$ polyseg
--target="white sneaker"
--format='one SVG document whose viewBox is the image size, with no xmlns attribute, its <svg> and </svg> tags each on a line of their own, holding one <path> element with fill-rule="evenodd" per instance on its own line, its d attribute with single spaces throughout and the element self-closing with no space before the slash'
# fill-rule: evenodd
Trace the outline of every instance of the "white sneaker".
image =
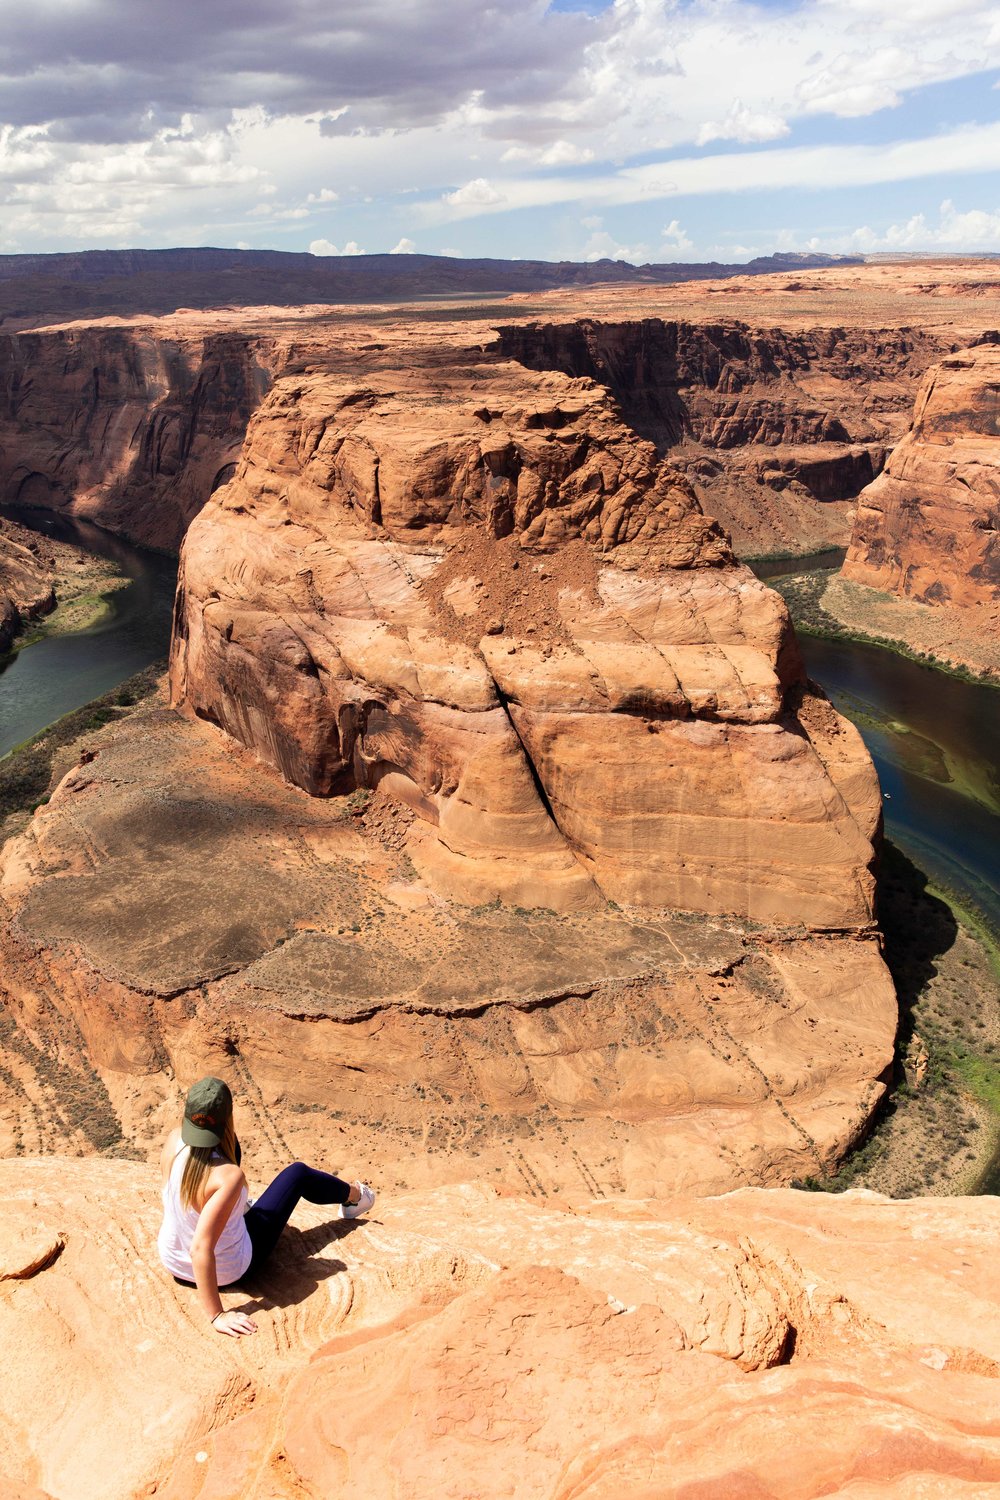
<svg viewBox="0 0 1000 1500">
<path fill-rule="evenodd" d="M 374 1191 L 368 1184 L 358 1182 L 358 1186 L 360 1190 L 358 1202 L 354 1204 L 345 1203 L 342 1207 L 342 1218 L 354 1219 L 368 1213 L 374 1205 L 376 1195 Z"/>
</svg>

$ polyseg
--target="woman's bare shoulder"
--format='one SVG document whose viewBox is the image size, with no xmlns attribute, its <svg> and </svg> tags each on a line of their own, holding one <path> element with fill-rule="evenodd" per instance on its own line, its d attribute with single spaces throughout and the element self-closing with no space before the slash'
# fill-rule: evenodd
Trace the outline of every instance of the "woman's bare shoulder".
<svg viewBox="0 0 1000 1500">
<path fill-rule="evenodd" d="M 220 1193 L 224 1196 L 237 1194 L 246 1182 L 241 1168 L 230 1162 L 222 1162 L 212 1166 L 206 1184 L 206 1199 Z"/>
<path fill-rule="evenodd" d="M 161 1154 L 161 1168 L 165 1175 L 169 1170 L 170 1166 L 183 1145 L 180 1127 L 175 1127 L 166 1138 Z"/>
<path fill-rule="evenodd" d="M 221 1186 L 228 1186 L 237 1181 L 241 1183 L 245 1180 L 242 1168 L 226 1160 L 213 1165 L 210 1174 L 210 1181 Z"/>
</svg>

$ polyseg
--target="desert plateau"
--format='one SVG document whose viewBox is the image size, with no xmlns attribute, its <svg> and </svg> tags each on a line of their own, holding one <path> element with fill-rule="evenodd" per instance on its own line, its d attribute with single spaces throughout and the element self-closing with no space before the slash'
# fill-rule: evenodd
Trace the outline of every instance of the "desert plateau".
<svg viewBox="0 0 1000 1500">
<path fill-rule="evenodd" d="M 8 649 L 0 690 L 7 753 L 0 764 L 0 1195 L 1 1495 L 72 1500 L 331 1500 L 363 1485 L 376 1496 L 808 1500 L 821 1496 L 988 1496 L 1000 1486 L 995 1248 L 1000 1094 L 996 857 L 1000 447 L 997 440 L 1000 267 L 990 260 L 838 261 L 673 280 L 536 285 L 472 297 L 453 287 L 370 301 L 218 305 L 208 260 L 202 307 L 189 256 L 184 309 L 144 308 L 156 269 L 139 256 L 101 283 L 119 302 L 89 317 L 37 269 L 0 282 L 0 609 Z M 156 1260 L 159 1148 L 195 1078 L 228 1081 L 253 1192 L 292 1159 L 363 1176 L 380 1194 L 366 1219 L 302 1205 L 267 1269 L 221 1301 L 258 1319 L 255 1339 L 219 1339 Z M 865 651 L 886 675 L 882 698 L 860 696 Z"/>
</svg>

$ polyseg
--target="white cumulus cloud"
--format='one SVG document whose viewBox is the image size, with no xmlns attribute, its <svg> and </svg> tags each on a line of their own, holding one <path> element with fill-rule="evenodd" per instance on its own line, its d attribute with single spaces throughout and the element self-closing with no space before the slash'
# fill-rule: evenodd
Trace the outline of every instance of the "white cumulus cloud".
<svg viewBox="0 0 1000 1500">
<path fill-rule="evenodd" d="M 484 207 L 496 205 L 504 202 L 504 197 L 487 179 L 480 177 L 470 181 L 455 191 L 444 194 L 443 202 L 458 207 Z"/>
<path fill-rule="evenodd" d="M 736 98 L 722 121 L 706 122 L 698 131 L 695 139 L 697 145 L 704 145 L 718 139 L 724 140 L 729 139 L 743 143 L 764 142 L 780 138 L 790 133 L 790 128 L 782 116 L 767 112 L 757 112 Z"/>
<path fill-rule="evenodd" d="M 695 248 L 694 244 L 682 228 L 677 219 L 673 219 L 662 231 L 662 239 L 661 252 L 669 251 L 675 254 L 691 254 Z"/>
<path fill-rule="evenodd" d="M 339 248 L 328 239 L 324 238 L 317 238 L 310 242 L 308 247 L 311 254 L 315 256 L 349 256 L 362 255 L 366 253 L 354 240 L 347 241 L 343 247 Z"/>
<path fill-rule="evenodd" d="M 914 214 L 904 221 L 877 232 L 866 226 L 857 229 L 850 237 L 849 247 L 865 252 L 901 250 L 926 250 L 943 249 L 957 252 L 986 251 L 1000 251 L 1000 208 L 959 211 L 951 200 L 945 200 L 940 206 L 936 222 L 924 213 Z"/>
</svg>

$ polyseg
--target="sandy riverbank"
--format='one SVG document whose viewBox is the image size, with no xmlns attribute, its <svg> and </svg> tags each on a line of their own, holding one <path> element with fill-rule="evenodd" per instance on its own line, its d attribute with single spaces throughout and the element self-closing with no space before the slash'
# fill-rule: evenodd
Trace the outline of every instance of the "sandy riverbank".
<svg viewBox="0 0 1000 1500">
<path fill-rule="evenodd" d="M 891 844 L 885 847 L 880 885 L 880 918 L 885 936 L 885 956 L 893 975 L 900 1003 L 900 1030 L 896 1084 L 881 1118 L 865 1143 L 824 1186 L 834 1191 L 861 1187 L 896 1197 L 976 1193 L 1000 1145 L 1000 958 L 987 938 L 944 894 L 934 890 L 917 867 Z"/>
<path fill-rule="evenodd" d="M 0 588 L 10 596 L 20 616 L 10 650 L 18 651 L 46 636 L 82 631 L 100 622 L 109 611 L 108 596 L 129 582 L 112 561 L 29 529 L 5 517 L 0 517 Z"/>
<path fill-rule="evenodd" d="M 979 605 L 962 608 L 925 604 L 878 591 L 842 577 L 839 572 L 822 570 L 791 574 L 767 580 L 787 601 L 798 626 L 809 631 L 883 645 L 903 655 L 964 675 L 1000 684 L 1000 605 Z"/>
</svg>

